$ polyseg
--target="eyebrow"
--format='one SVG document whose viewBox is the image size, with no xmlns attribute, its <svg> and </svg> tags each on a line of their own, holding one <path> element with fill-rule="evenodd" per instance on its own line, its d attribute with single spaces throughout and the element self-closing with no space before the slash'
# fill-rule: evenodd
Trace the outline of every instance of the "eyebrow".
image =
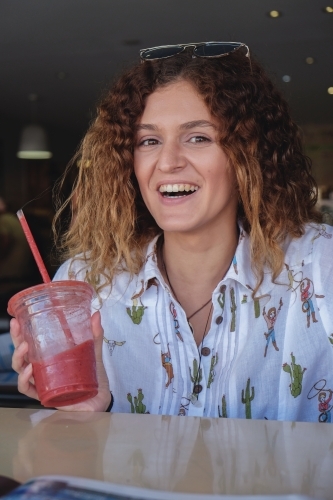
<svg viewBox="0 0 333 500">
<path fill-rule="evenodd" d="M 206 120 L 195 120 L 182 124 L 180 127 L 180 129 L 186 129 L 186 130 L 197 127 L 212 127 L 216 130 L 216 126 L 211 122 Z"/>
<path fill-rule="evenodd" d="M 194 120 L 180 125 L 180 129 L 183 130 L 188 130 L 197 127 L 211 127 L 215 129 L 217 128 L 213 123 L 206 120 Z M 155 125 L 151 124 L 138 124 L 136 128 L 137 131 L 142 130 L 148 130 L 157 131 L 158 129 L 159 128 Z"/>
<path fill-rule="evenodd" d="M 136 127 L 136 129 L 137 131 L 142 130 L 152 130 L 156 131 L 158 130 L 157 126 L 156 126 L 152 124 L 138 124 Z"/>
</svg>

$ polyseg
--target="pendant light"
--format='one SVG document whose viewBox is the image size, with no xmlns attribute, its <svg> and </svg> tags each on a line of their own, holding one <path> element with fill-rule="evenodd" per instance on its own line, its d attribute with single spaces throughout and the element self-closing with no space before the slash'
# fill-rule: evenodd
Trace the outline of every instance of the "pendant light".
<svg viewBox="0 0 333 500">
<path fill-rule="evenodd" d="M 22 130 L 19 148 L 16 156 L 21 159 L 48 159 L 52 157 L 52 154 L 49 149 L 48 144 L 47 135 L 42 126 L 36 123 L 36 102 L 38 98 L 37 94 L 30 94 L 28 98 L 30 102 L 31 110 L 31 123 Z"/>
</svg>

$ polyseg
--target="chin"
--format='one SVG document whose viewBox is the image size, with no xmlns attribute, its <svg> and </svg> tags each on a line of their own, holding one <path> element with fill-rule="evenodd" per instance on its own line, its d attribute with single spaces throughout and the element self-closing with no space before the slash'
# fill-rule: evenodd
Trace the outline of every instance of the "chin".
<svg viewBox="0 0 333 500">
<path fill-rule="evenodd" d="M 166 224 L 158 226 L 161 227 L 162 231 L 165 232 L 172 233 L 170 232 L 177 233 L 181 233 L 188 232 L 189 230 L 189 228 L 185 228 L 181 226 L 169 225 Z"/>
<path fill-rule="evenodd" d="M 184 223 L 185 224 L 168 222 L 156 220 L 156 222 L 161 229 L 165 232 L 185 232 L 189 230 L 189 225 Z"/>
<path fill-rule="evenodd" d="M 167 224 L 159 225 L 163 231 L 163 232 L 170 233 L 188 233 L 195 232 L 198 228 L 189 225 L 184 223 L 185 224 Z"/>
</svg>

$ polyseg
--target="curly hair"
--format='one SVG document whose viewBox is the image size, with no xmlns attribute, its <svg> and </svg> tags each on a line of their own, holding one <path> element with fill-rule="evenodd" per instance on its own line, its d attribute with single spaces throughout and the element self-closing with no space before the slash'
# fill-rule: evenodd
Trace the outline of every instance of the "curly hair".
<svg viewBox="0 0 333 500">
<path fill-rule="evenodd" d="M 144 250 L 148 242 L 161 231 L 143 202 L 134 173 L 133 158 L 136 125 L 144 110 L 147 97 L 159 88 L 180 80 L 190 82 L 202 97 L 210 112 L 220 123 L 219 140 L 235 172 L 239 193 L 238 216 L 251 241 L 252 267 L 257 277 L 256 291 L 262 281 L 266 265 L 271 270 L 274 281 L 283 267 L 283 252 L 281 245 L 287 235 L 299 238 L 304 232 L 304 224 L 311 221 L 319 221 L 321 216 L 315 207 L 317 196 L 316 184 L 311 174 L 310 160 L 303 154 L 300 134 L 297 126 L 291 119 L 288 105 L 262 68 L 253 58 L 249 59 L 238 51 L 221 58 L 193 58 L 188 50 L 179 55 L 166 59 L 139 63 L 122 74 L 103 98 L 98 108 L 97 116 L 84 138 L 74 161 L 79 163 L 78 175 L 71 195 L 55 217 L 57 221 L 65 207 L 72 202 L 74 213 L 70 226 L 61 239 L 64 258 L 80 258 L 89 264 L 87 279 L 98 287 L 98 275 L 104 275 L 103 285 L 110 284 L 115 274 L 125 269 L 134 275 L 143 266 Z"/>
</svg>

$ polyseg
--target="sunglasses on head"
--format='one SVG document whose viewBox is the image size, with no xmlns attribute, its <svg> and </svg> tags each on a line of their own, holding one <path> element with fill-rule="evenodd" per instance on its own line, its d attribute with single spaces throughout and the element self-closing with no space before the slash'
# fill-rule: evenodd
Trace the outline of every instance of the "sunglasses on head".
<svg viewBox="0 0 333 500">
<path fill-rule="evenodd" d="M 159 46 L 140 50 L 140 57 L 142 61 L 163 59 L 172 57 L 182 53 L 185 49 L 190 47 L 193 48 L 193 57 L 213 58 L 224 57 L 240 49 L 245 51 L 245 56 L 249 58 L 249 47 L 243 43 L 237 42 L 222 42 L 212 41 L 210 42 L 206 42 L 171 45 Z"/>
</svg>

